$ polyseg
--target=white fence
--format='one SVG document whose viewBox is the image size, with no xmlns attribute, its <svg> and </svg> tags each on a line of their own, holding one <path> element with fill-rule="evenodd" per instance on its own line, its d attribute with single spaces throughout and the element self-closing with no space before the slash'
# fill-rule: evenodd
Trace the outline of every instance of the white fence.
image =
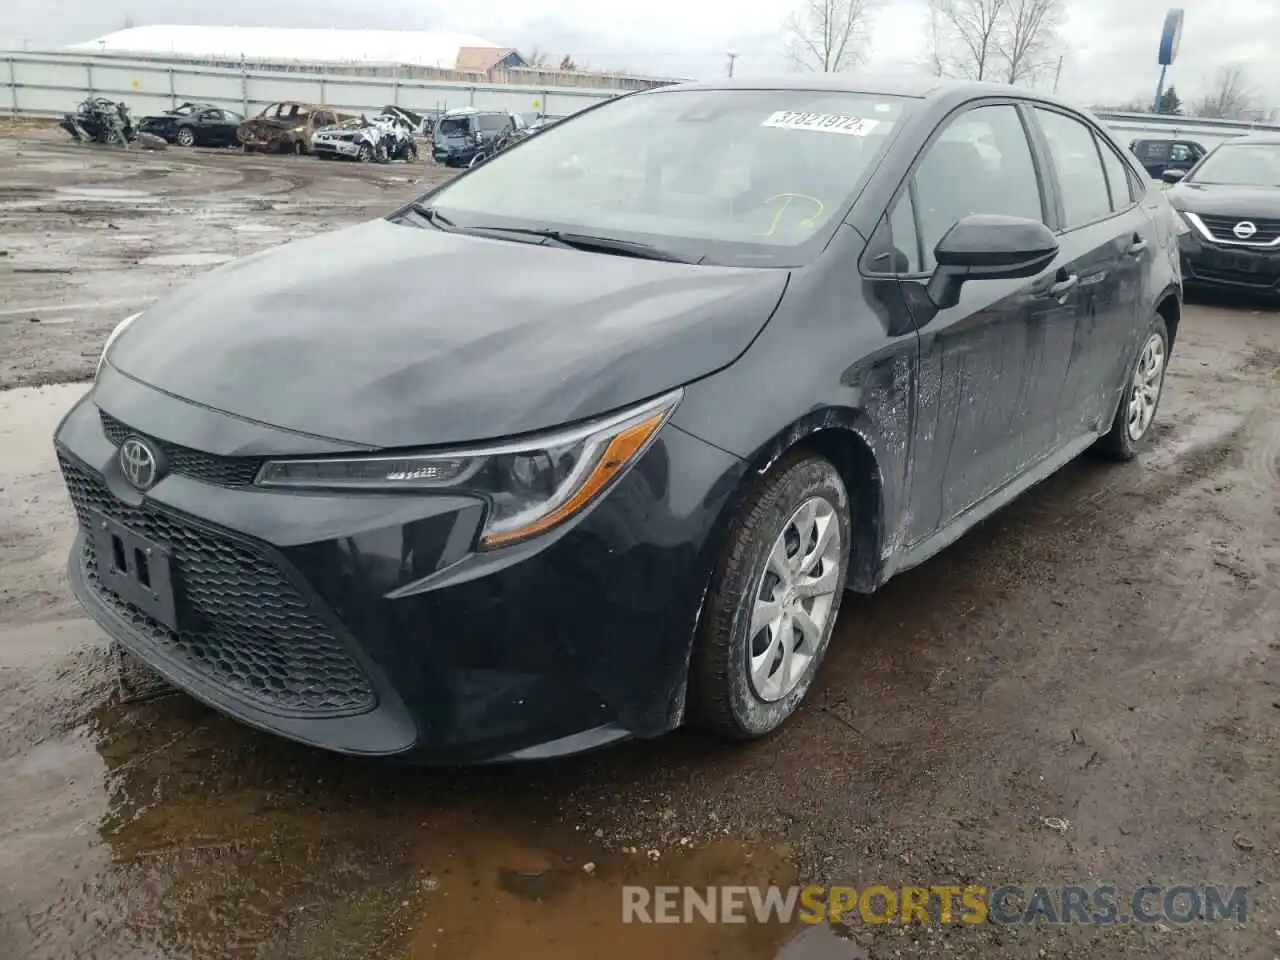
<svg viewBox="0 0 1280 960">
<path fill-rule="evenodd" d="M 536 111 L 552 117 L 562 117 L 623 92 L 616 89 L 464 83 L 378 76 L 359 76 L 340 73 L 300 73 L 249 68 L 233 69 L 106 55 L 60 52 L 0 51 L 0 111 L 16 116 L 51 117 L 71 112 L 87 94 L 125 100 L 137 116 L 160 112 L 186 101 L 208 102 L 251 116 L 267 105 L 284 100 L 324 103 L 353 112 L 373 112 L 390 103 L 421 112 L 467 106 L 523 112 Z M 1123 142 L 1144 137 L 1175 137 L 1195 140 L 1208 147 L 1255 129 L 1272 129 L 1241 122 L 1130 114 L 1101 115 Z"/>
<path fill-rule="evenodd" d="M 271 103 L 290 100 L 321 103 L 352 112 L 376 112 L 388 103 L 423 112 L 468 106 L 517 112 L 537 112 L 554 117 L 565 116 L 622 92 L 615 89 L 528 87 L 480 83 L 474 84 L 316 73 L 288 73 L 265 70 L 217 68 L 61 52 L 14 52 L 0 52 L 0 112 L 22 117 L 51 117 L 74 111 L 78 103 L 90 94 L 127 102 L 136 117 L 161 112 L 186 101 L 206 102 L 252 116 Z"/>
</svg>

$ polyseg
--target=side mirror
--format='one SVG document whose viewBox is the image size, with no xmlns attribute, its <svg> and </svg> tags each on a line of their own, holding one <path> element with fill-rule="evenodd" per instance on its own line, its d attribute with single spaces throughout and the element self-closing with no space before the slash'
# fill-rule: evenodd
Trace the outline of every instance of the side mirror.
<svg viewBox="0 0 1280 960">
<path fill-rule="evenodd" d="M 1184 179 L 1188 171 L 1183 169 L 1167 169 L 1163 171 L 1161 178 L 1165 183 L 1174 184 L 1179 182 Z"/>
<path fill-rule="evenodd" d="M 972 280 L 1013 279 L 1034 276 L 1050 265 L 1058 253 L 1059 245 L 1051 231 L 1042 223 L 1033 220 L 996 215 L 978 214 L 962 218 L 940 239 L 934 250 L 936 267 L 926 286 L 927 296 L 936 308 L 945 309 L 957 305 L 962 284 Z"/>
</svg>

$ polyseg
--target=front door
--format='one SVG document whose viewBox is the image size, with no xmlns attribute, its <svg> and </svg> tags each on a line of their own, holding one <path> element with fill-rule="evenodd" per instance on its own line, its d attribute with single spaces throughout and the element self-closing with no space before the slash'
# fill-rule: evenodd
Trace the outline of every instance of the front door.
<svg viewBox="0 0 1280 960">
<path fill-rule="evenodd" d="M 935 312 L 920 310 L 920 387 L 913 450 L 908 544 L 921 541 L 1011 480 L 1056 447 L 1055 418 L 1075 331 L 1075 288 L 1061 282 L 1056 267 L 1036 278 L 965 283 L 958 306 Z M 933 248 L 960 218 L 973 213 L 1000 214 L 1050 222 L 1048 202 L 1021 110 L 1011 102 L 986 102 L 949 117 L 931 141 L 890 214 L 897 247 L 906 254 L 904 283 L 921 284 L 934 267 Z M 912 290 L 908 302 L 921 302 Z"/>
</svg>

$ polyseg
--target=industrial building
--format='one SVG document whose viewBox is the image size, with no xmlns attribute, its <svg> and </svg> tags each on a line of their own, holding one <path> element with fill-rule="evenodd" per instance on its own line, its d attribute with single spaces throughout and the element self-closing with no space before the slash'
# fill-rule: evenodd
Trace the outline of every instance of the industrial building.
<svg viewBox="0 0 1280 960">
<path fill-rule="evenodd" d="M 477 36 L 452 32 L 171 25 L 149 25 L 123 29 L 89 41 L 71 45 L 71 49 L 94 52 L 226 61 L 293 61 L 301 63 L 366 64 L 399 64 L 475 73 L 526 66 L 517 50 Z"/>
</svg>

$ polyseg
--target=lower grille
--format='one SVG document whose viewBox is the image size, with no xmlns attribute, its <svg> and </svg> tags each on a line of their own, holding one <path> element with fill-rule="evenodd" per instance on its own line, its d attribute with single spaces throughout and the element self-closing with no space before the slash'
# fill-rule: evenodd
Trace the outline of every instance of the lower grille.
<svg viewBox="0 0 1280 960">
<path fill-rule="evenodd" d="M 119 501 L 96 475 L 60 456 L 60 464 L 82 527 L 87 525 L 88 511 L 97 509 L 171 552 L 180 632 L 171 631 L 106 588 L 101 581 L 91 537 L 85 539 L 84 569 L 90 588 L 128 622 L 151 645 L 209 678 L 211 682 L 273 712 L 307 716 L 348 715 L 372 710 L 377 701 L 367 676 L 338 639 L 271 559 L 251 547 L 191 525 L 178 517 L 145 505 L 137 509 Z"/>
</svg>

